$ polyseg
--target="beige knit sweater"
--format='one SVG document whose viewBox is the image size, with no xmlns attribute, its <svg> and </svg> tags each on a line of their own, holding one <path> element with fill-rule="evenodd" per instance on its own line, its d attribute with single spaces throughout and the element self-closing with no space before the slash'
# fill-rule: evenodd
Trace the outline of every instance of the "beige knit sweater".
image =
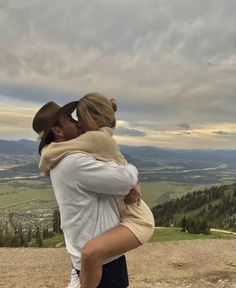
<svg viewBox="0 0 236 288">
<path fill-rule="evenodd" d="M 114 161 L 119 165 L 123 165 L 127 163 L 124 157 L 121 153 L 119 147 L 112 137 L 113 133 L 112 128 L 104 127 L 96 131 L 90 131 L 72 140 L 61 142 L 53 142 L 41 150 L 41 157 L 39 165 L 40 170 L 49 175 L 50 170 L 54 167 L 66 156 L 73 153 L 83 152 L 94 156 L 97 160 L 106 161 Z M 148 241 L 152 235 L 154 230 L 154 219 L 151 210 L 142 200 L 140 206 L 138 206 L 136 204 L 128 205 L 125 204 L 122 198 L 119 197 L 115 200 L 121 216 L 121 224 L 130 229 L 131 231 L 142 244 Z"/>
<path fill-rule="evenodd" d="M 66 156 L 78 152 L 84 152 L 94 156 L 97 159 L 103 161 L 115 161 L 117 164 L 122 165 L 126 164 L 127 162 L 124 157 L 121 153 L 119 147 L 112 137 L 113 133 L 112 129 L 108 127 L 104 127 L 97 131 L 90 131 L 78 137 L 68 141 L 60 142 L 53 142 L 47 146 L 42 149 L 39 167 L 42 172 L 47 173 L 55 166 Z"/>
</svg>

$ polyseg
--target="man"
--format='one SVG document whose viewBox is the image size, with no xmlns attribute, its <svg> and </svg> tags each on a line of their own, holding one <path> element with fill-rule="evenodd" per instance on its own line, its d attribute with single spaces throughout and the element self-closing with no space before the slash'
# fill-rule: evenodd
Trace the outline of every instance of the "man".
<svg viewBox="0 0 236 288">
<path fill-rule="evenodd" d="M 64 233 L 66 247 L 71 257 L 73 266 L 78 272 L 80 269 L 80 261 L 82 248 L 88 241 L 105 231 L 119 224 L 120 218 L 118 210 L 113 198 L 115 196 L 128 194 L 138 181 L 137 177 L 138 173 L 136 168 L 132 165 L 128 164 L 123 166 L 119 166 L 113 162 L 101 162 L 84 153 L 75 153 L 67 156 L 54 168 L 50 171 L 50 175 L 56 199 L 58 203 L 61 216 L 61 227 Z M 58 143 L 72 139 L 82 134 L 76 122 L 71 115 L 79 102 L 75 101 L 67 104 L 61 107 L 52 101 L 43 106 L 36 114 L 33 121 L 33 129 L 40 135 L 41 139 L 39 146 L 39 154 L 44 146 L 54 142 Z M 126 264 L 124 256 L 121 256 L 109 261 L 103 265 L 103 272 L 102 279 L 98 287 L 103 288 L 124 288 L 128 287 L 128 278 Z"/>
</svg>

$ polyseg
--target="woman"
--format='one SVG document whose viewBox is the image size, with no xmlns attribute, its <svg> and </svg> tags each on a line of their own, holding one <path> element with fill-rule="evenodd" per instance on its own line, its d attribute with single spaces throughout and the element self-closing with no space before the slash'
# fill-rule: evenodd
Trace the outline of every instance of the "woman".
<svg viewBox="0 0 236 288">
<path fill-rule="evenodd" d="M 117 105 L 113 100 L 109 100 L 99 93 L 90 93 L 85 96 L 79 101 L 77 109 L 78 122 L 84 134 L 77 138 L 65 142 L 58 145 L 51 144 L 43 149 L 41 153 L 40 169 L 47 174 L 62 158 L 69 154 L 81 151 L 91 154 L 97 159 L 103 161 L 115 161 L 118 165 L 123 165 L 127 163 L 123 155 L 121 154 L 118 146 L 112 137 L 112 129 L 116 124 L 115 113 L 117 109 Z M 101 279 L 102 271 L 102 263 L 109 258 L 122 254 L 139 246 L 149 240 L 154 230 L 154 221 L 152 213 L 146 204 L 141 200 L 139 204 L 125 205 L 123 198 L 117 198 L 116 203 L 121 216 L 121 224 L 89 241 L 83 248 L 81 260 L 80 282 L 82 288 L 93 288 L 97 287 Z M 140 189 L 138 184 L 135 189 Z"/>
</svg>

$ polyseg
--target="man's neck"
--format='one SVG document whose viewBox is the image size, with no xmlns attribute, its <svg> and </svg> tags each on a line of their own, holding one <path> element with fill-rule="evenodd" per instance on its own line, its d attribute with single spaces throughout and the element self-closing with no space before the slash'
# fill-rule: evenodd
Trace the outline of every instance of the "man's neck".
<svg viewBox="0 0 236 288">
<path fill-rule="evenodd" d="M 56 138 L 55 136 L 55 141 L 53 141 L 58 143 L 59 142 L 63 142 L 67 140 L 65 138 L 61 136 L 57 136 Z"/>
</svg>

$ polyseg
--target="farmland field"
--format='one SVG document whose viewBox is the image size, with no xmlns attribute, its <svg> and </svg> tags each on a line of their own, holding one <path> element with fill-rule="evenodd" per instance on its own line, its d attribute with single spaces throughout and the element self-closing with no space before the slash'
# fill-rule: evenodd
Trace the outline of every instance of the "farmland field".
<svg viewBox="0 0 236 288">
<path fill-rule="evenodd" d="M 17 220 L 21 222 L 24 227 L 31 225 L 35 226 L 39 225 L 43 225 L 48 227 L 52 227 L 52 217 L 53 211 L 57 205 L 55 199 L 52 188 L 48 180 L 49 179 L 42 178 L 38 179 L 31 179 L 3 181 L 0 182 L 0 218 L 8 218 L 10 214 L 13 214 Z"/>
<path fill-rule="evenodd" d="M 18 207 L 23 206 L 27 203 L 38 201 L 42 202 L 43 201 L 55 202 L 55 200 L 51 186 L 44 180 L 33 180 L 14 180 L 6 182 L 0 183 L 0 210 L 8 209 L 12 209 L 11 207 L 15 207 L 14 209 L 18 209 Z M 30 203 L 27 208 L 30 209 Z"/>
<path fill-rule="evenodd" d="M 36 206 L 36 202 L 42 203 L 38 206 L 44 206 L 48 202 L 53 206 L 57 205 L 56 204 L 52 188 L 49 180 L 45 178 L 38 179 L 21 179 L 17 180 L 5 181 L 0 182 L 0 216 L 4 209 L 16 211 L 26 206 L 28 210 Z M 157 203 L 162 203 L 168 200 L 174 199 L 183 195 L 189 192 L 191 192 L 209 187 L 216 184 L 214 183 L 205 185 L 201 184 L 202 185 L 194 184 L 190 185 L 185 183 L 174 182 L 168 181 L 156 181 L 154 182 L 145 182 L 141 183 L 142 191 L 142 198 L 150 207 L 154 207 Z"/>
<path fill-rule="evenodd" d="M 15 180 L 0 182 L 0 217 L 5 210 L 12 211 L 17 211 L 27 209 L 43 208 L 45 206 L 49 206 L 54 207 L 56 204 L 52 188 L 50 183 L 48 179 L 44 178 L 38 179 L 25 179 Z M 185 183 L 181 183 L 166 181 L 158 181 L 154 182 L 144 182 L 141 184 L 142 188 L 142 197 L 149 207 L 154 207 L 158 203 L 163 203 L 164 201 L 176 198 L 191 191 L 203 189 L 207 186 L 212 186 L 210 185 L 189 185 Z"/>
<path fill-rule="evenodd" d="M 143 200 L 147 203 L 149 207 L 153 207 L 157 204 L 163 203 L 163 202 L 180 197 L 186 193 L 195 191 L 210 187 L 217 184 L 214 183 L 205 185 L 201 184 L 202 185 L 194 184 L 190 185 L 185 183 L 174 182 L 168 181 L 157 181 L 155 182 L 144 182 L 141 184 L 142 190 L 142 196 Z"/>
<path fill-rule="evenodd" d="M 42 177 L 37 179 L 29 179 L 1 180 L 0 185 L 0 218 L 8 218 L 9 214 L 13 213 L 19 221 L 21 221 L 26 226 L 31 224 L 38 225 L 44 224 L 50 227 L 52 226 L 52 217 L 53 211 L 57 206 L 57 205 L 51 185 L 49 178 Z M 200 189 L 204 189 L 206 185 L 189 185 L 185 183 L 180 183 L 168 181 L 158 181 L 154 182 L 144 182 L 141 184 L 142 188 L 142 199 L 152 208 L 158 203 L 163 203 L 163 202 L 180 196 L 188 192 Z"/>
</svg>

